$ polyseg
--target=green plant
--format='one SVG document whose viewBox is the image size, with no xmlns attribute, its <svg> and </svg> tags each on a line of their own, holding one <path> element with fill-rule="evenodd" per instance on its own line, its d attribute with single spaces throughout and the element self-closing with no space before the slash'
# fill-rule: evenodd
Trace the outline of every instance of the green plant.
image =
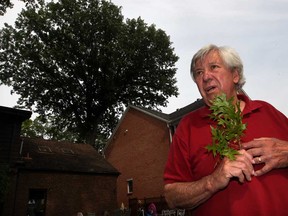
<svg viewBox="0 0 288 216">
<path fill-rule="evenodd" d="M 239 154 L 237 150 L 241 149 L 241 138 L 244 133 L 243 133 L 246 128 L 246 124 L 242 124 L 242 117 L 240 107 L 240 102 L 236 102 L 236 107 L 233 102 L 235 98 L 226 99 L 226 94 L 222 94 L 214 98 L 212 105 L 209 109 L 213 112 L 211 113 L 210 118 L 217 122 L 215 127 L 211 126 L 212 140 L 212 144 L 205 147 L 210 152 L 211 150 L 215 158 L 218 154 L 220 157 L 220 159 L 227 157 L 232 160 L 235 160 L 235 155 Z"/>
</svg>

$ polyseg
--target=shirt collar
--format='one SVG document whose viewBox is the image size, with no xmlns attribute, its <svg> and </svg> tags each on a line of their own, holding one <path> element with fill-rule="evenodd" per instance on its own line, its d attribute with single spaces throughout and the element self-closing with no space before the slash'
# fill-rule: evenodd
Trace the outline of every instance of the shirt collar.
<svg viewBox="0 0 288 216">
<path fill-rule="evenodd" d="M 262 104 L 256 101 L 252 101 L 249 97 L 243 94 L 238 94 L 237 97 L 238 99 L 243 101 L 245 102 L 245 106 L 243 111 L 242 114 L 244 116 L 249 114 L 260 108 L 262 105 Z M 199 113 L 199 115 L 203 118 L 209 118 L 209 116 L 211 113 L 209 106 L 205 105 L 204 107 L 200 108 Z"/>
<path fill-rule="evenodd" d="M 245 106 L 243 111 L 242 114 L 244 116 L 249 114 L 262 107 L 262 104 L 257 101 L 253 101 L 247 96 L 243 94 L 240 94 L 236 97 L 241 100 L 245 102 Z"/>
</svg>

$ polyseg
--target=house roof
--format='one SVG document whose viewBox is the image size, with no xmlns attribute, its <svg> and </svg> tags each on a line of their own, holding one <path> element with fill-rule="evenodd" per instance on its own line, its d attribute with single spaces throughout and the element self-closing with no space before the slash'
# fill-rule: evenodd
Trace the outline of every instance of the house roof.
<svg viewBox="0 0 288 216">
<path fill-rule="evenodd" d="M 178 121 L 185 115 L 205 105 L 203 99 L 197 99 L 196 101 L 182 108 L 178 109 L 174 112 L 169 115 L 171 123 L 173 120 L 173 122 Z"/>
<path fill-rule="evenodd" d="M 91 174 L 104 174 L 119 175 L 119 172 L 94 149 L 91 145 L 85 144 L 77 144 L 68 142 L 51 141 L 38 138 L 33 139 L 31 138 L 22 138 L 22 160 L 18 162 L 20 168 L 28 170 L 41 171 L 48 171 L 71 172 L 75 172 Z"/>
<path fill-rule="evenodd" d="M 30 118 L 32 114 L 32 112 L 31 111 L 23 110 L 12 108 L 0 106 L 0 119 L 3 120 L 16 120 L 23 121 Z"/>
<path fill-rule="evenodd" d="M 146 108 L 133 106 L 129 106 L 131 107 L 147 114 L 154 117 L 164 121 L 168 123 L 171 123 L 179 121 L 183 116 L 205 105 L 202 99 L 199 99 L 194 102 L 182 108 L 180 108 L 173 112 L 169 114 L 166 114 L 159 111 L 153 110 Z"/>
</svg>

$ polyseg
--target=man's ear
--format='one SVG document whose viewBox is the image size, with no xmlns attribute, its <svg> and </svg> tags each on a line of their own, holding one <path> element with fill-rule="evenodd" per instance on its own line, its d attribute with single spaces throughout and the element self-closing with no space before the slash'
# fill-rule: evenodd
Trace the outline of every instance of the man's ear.
<svg viewBox="0 0 288 216">
<path fill-rule="evenodd" d="M 233 81 L 235 84 L 239 83 L 240 79 L 240 75 L 239 74 L 238 69 L 234 68 L 232 72 L 233 76 Z"/>
</svg>

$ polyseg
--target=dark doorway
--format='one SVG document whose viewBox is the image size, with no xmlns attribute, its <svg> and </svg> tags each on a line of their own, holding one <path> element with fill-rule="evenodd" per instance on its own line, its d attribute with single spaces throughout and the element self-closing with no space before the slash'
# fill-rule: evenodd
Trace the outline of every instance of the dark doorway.
<svg viewBox="0 0 288 216">
<path fill-rule="evenodd" d="M 29 216 L 45 216 L 45 210 L 47 194 L 47 189 L 29 189 L 29 196 L 27 214 Z"/>
</svg>

